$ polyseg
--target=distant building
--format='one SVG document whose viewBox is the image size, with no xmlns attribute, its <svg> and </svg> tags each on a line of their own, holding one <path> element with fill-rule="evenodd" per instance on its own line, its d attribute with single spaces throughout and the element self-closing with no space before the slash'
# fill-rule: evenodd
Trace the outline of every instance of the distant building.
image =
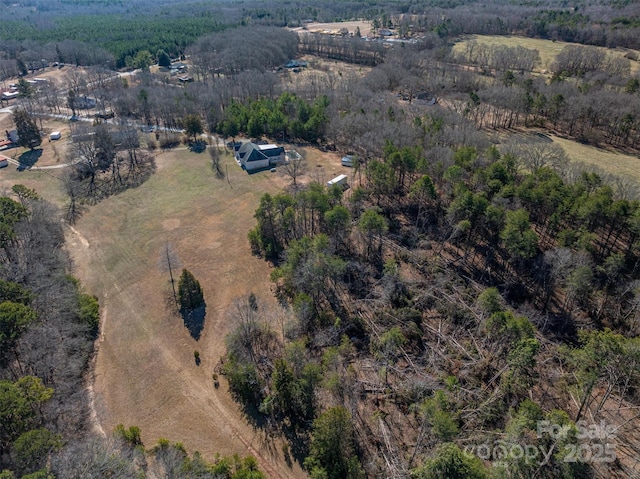
<svg viewBox="0 0 640 479">
<path fill-rule="evenodd" d="M 338 186 L 342 188 L 343 189 L 347 189 L 348 187 L 347 180 L 347 176 L 343 174 L 340 175 L 327 182 L 327 184 L 328 188 L 332 188 L 334 186 Z"/>
<path fill-rule="evenodd" d="M 75 99 L 75 107 L 79 109 L 86 109 L 95 108 L 97 104 L 97 103 L 96 99 L 90 97 L 84 96 L 80 96 Z"/>
<path fill-rule="evenodd" d="M 7 101 L 17 98 L 19 96 L 19 92 L 15 91 L 10 91 L 8 92 L 6 91 L 2 93 L 2 100 Z"/>
<path fill-rule="evenodd" d="M 172 63 L 170 67 L 170 70 L 182 73 L 188 71 L 188 65 L 183 63 L 177 62 L 179 63 Z"/>
<path fill-rule="evenodd" d="M 235 152 L 235 157 L 242 168 L 248 171 L 253 171 L 266 168 L 285 161 L 285 149 L 274 144 L 258 145 L 251 142 L 244 142 Z"/>
<path fill-rule="evenodd" d="M 17 130 L 12 130 L 10 131 L 6 131 L 6 134 L 7 140 L 11 142 L 14 146 L 19 144 L 19 138 Z"/>
<path fill-rule="evenodd" d="M 301 61 L 293 59 L 290 59 L 284 66 L 285 68 L 289 68 L 291 69 L 296 68 L 307 67 L 307 62 L 305 61 Z"/>
</svg>

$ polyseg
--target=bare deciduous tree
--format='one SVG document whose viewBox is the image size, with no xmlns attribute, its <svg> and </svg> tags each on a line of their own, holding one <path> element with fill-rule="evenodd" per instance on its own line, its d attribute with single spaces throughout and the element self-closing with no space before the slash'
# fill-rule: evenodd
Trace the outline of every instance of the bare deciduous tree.
<svg viewBox="0 0 640 479">
<path fill-rule="evenodd" d="M 301 157 L 298 159 L 289 158 L 281 167 L 284 174 L 291 178 L 292 182 L 292 187 L 295 191 L 298 187 L 297 181 L 299 177 L 306 173 L 307 169 L 307 161 Z"/>
</svg>

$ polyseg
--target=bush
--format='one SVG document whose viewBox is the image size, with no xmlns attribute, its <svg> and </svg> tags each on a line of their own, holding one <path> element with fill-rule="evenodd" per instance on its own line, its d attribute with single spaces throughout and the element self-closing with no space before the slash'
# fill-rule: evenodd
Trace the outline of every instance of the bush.
<svg viewBox="0 0 640 479">
<path fill-rule="evenodd" d="M 141 438 L 141 433 L 140 428 L 136 426 L 132 426 L 127 429 L 123 424 L 118 424 L 114 430 L 115 436 L 119 438 L 132 447 L 141 446 L 143 445 Z"/>
<path fill-rule="evenodd" d="M 89 325 L 92 337 L 96 338 L 99 328 L 99 308 L 98 297 L 82 293 L 80 293 L 78 298 L 80 310 L 80 318 L 82 322 Z"/>
</svg>

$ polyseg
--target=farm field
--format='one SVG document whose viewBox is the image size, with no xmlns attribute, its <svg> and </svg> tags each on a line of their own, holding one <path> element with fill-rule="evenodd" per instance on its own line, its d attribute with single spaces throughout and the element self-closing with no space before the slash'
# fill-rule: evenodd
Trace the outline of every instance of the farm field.
<svg viewBox="0 0 640 479">
<path fill-rule="evenodd" d="M 539 72 L 546 70 L 548 71 L 550 66 L 559 52 L 567 45 L 576 45 L 567 42 L 530 38 L 515 36 L 470 35 L 455 44 L 454 51 L 463 51 L 467 42 L 474 40 L 480 44 L 491 45 L 502 45 L 510 47 L 522 46 L 526 48 L 538 50 L 540 55 L 540 63 Z M 640 62 L 631 60 L 631 73 L 634 74 L 640 72 Z M 609 53 L 613 53 L 622 57 L 625 55 L 626 51 L 619 49 L 614 50 L 602 47 L 601 49 Z"/>
</svg>

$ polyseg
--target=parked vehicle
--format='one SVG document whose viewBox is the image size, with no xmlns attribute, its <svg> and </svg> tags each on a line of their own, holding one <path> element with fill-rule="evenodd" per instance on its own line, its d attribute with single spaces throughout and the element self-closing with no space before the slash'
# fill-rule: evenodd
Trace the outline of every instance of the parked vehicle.
<svg viewBox="0 0 640 479">
<path fill-rule="evenodd" d="M 100 112 L 99 112 L 95 114 L 95 117 L 99 119 L 109 119 L 114 117 L 115 116 L 113 112 L 114 111 L 108 110 Z"/>
<path fill-rule="evenodd" d="M 351 167 L 353 167 L 355 162 L 354 156 L 352 155 L 345 155 L 341 160 L 341 162 L 342 166 Z"/>
</svg>

